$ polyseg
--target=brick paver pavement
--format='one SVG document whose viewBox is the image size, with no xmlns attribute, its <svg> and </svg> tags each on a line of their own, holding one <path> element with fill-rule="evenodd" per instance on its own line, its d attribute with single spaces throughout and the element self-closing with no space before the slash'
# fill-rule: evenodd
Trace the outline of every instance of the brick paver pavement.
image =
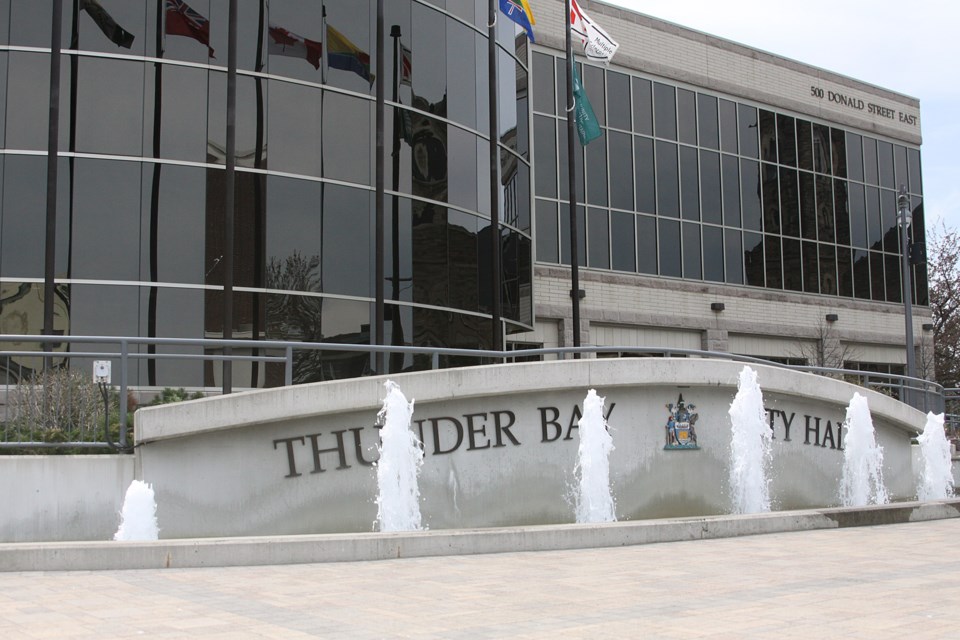
<svg viewBox="0 0 960 640">
<path fill-rule="evenodd" d="M 0 638 L 447 638 L 867 638 L 960 638 L 960 518 L 919 523 L 778 534 L 619 548 L 406 559 L 366 562 L 221 568 L 124 571 L 0 573 Z"/>
</svg>

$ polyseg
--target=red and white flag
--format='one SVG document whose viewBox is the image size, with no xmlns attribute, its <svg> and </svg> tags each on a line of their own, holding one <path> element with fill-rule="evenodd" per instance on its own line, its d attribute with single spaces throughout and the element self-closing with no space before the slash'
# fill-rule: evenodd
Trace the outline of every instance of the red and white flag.
<svg viewBox="0 0 960 640">
<path fill-rule="evenodd" d="M 315 69 L 319 69 L 322 55 L 322 43 L 305 38 L 276 25 L 270 24 L 268 32 L 269 34 L 268 53 L 272 55 L 279 55 L 304 59 L 308 61 Z"/>
<path fill-rule="evenodd" d="M 620 46 L 580 8 L 576 0 L 571 0 L 571 13 L 569 18 L 572 32 L 578 35 L 583 45 L 586 57 L 590 60 L 609 62 Z"/>
<path fill-rule="evenodd" d="M 400 46 L 400 68 L 399 83 L 412 86 L 412 51 L 401 43 Z"/>
</svg>

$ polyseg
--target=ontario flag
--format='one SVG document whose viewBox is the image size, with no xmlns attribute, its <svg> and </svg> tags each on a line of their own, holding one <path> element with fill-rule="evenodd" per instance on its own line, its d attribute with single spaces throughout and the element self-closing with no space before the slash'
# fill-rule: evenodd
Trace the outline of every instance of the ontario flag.
<svg viewBox="0 0 960 640">
<path fill-rule="evenodd" d="M 165 0 L 165 12 L 166 18 L 165 33 L 169 35 L 178 35 L 192 38 L 207 46 L 209 58 L 214 58 L 214 51 L 210 45 L 210 21 L 194 10 L 181 0 Z"/>
<path fill-rule="evenodd" d="M 584 47 L 584 53 L 588 59 L 598 61 L 609 62 L 620 46 L 580 8 L 576 0 L 571 0 L 571 13 L 569 17 L 572 32 L 578 35 Z"/>
<path fill-rule="evenodd" d="M 326 28 L 327 62 L 329 67 L 341 70 L 352 71 L 372 84 L 375 77 L 370 71 L 370 55 L 363 51 L 333 27 L 328 24 Z"/>
<path fill-rule="evenodd" d="M 322 53 L 322 43 L 307 39 L 276 25 L 270 24 L 268 32 L 269 33 L 268 54 L 279 55 L 297 58 L 305 59 L 316 69 L 320 68 Z"/>
<path fill-rule="evenodd" d="M 412 86 L 412 51 L 401 43 L 400 44 L 400 66 L 399 83 Z"/>
</svg>

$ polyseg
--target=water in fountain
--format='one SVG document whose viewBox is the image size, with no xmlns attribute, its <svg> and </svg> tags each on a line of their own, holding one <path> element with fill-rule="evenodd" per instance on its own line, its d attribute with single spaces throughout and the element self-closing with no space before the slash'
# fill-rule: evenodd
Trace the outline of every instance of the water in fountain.
<svg viewBox="0 0 960 640">
<path fill-rule="evenodd" d="M 423 452 L 421 444 L 410 426 L 414 402 L 408 401 L 396 383 L 388 380 L 385 384 L 387 394 L 378 418 L 383 426 L 380 431 L 379 458 L 376 464 L 377 470 L 378 496 L 376 500 L 378 507 L 377 523 L 380 531 L 408 531 L 421 529 L 418 477 L 423 460 Z"/>
<path fill-rule="evenodd" d="M 604 415 L 604 398 L 599 397 L 592 388 L 584 399 L 582 416 L 578 423 L 579 440 L 578 457 L 575 469 L 578 485 L 576 493 L 576 522 L 581 523 L 611 522 L 616 521 L 615 506 L 610 487 L 609 474 L 609 454 L 614 448 Z"/>
<path fill-rule="evenodd" d="M 945 499 L 953 496 L 954 484 L 950 448 L 950 444 L 945 435 L 944 428 L 944 414 L 935 414 L 930 411 L 922 434 L 917 437 L 921 452 L 922 470 L 918 483 L 917 498 L 922 501 Z"/>
<path fill-rule="evenodd" d="M 158 540 L 159 534 L 156 516 L 156 505 L 154 493 L 151 485 L 138 480 L 133 480 L 126 492 L 121 512 L 121 522 L 113 539 L 117 541 L 141 541 Z"/>
<path fill-rule="evenodd" d="M 849 507 L 865 506 L 869 504 L 887 504 L 889 499 L 882 476 L 883 449 L 875 441 L 875 431 L 867 399 L 855 392 L 846 410 L 846 419 L 841 427 L 845 429 L 843 438 L 844 448 L 844 458 L 840 491 L 841 505 Z"/>
<path fill-rule="evenodd" d="M 767 471 L 770 463 L 772 434 L 768 424 L 762 393 L 757 381 L 757 373 L 746 365 L 740 372 L 737 393 L 729 409 L 732 436 L 731 441 L 729 480 L 734 514 L 769 512 L 771 504 Z"/>
</svg>

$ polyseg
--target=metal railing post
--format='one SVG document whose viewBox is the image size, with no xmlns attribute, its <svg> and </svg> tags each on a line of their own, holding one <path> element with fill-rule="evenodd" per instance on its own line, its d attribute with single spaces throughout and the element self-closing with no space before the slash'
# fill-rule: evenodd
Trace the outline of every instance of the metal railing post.
<svg viewBox="0 0 960 640">
<path fill-rule="evenodd" d="M 439 368 L 439 353 L 433 352 L 431 356 L 431 367 L 434 371 Z"/>
<path fill-rule="evenodd" d="M 293 383 L 293 349 L 291 346 L 287 346 L 285 352 L 285 375 L 284 380 L 285 386 L 291 386 Z"/>
<path fill-rule="evenodd" d="M 127 436 L 126 432 L 128 405 L 127 397 L 128 379 L 128 364 L 129 346 L 127 340 L 121 340 L 121 361 L 120 366 L 121 372 L 119 405 L 120 419 L 119 431 L 120 435 L 120 446 L 125 448 L 127 444 Z"/>
</svg>

